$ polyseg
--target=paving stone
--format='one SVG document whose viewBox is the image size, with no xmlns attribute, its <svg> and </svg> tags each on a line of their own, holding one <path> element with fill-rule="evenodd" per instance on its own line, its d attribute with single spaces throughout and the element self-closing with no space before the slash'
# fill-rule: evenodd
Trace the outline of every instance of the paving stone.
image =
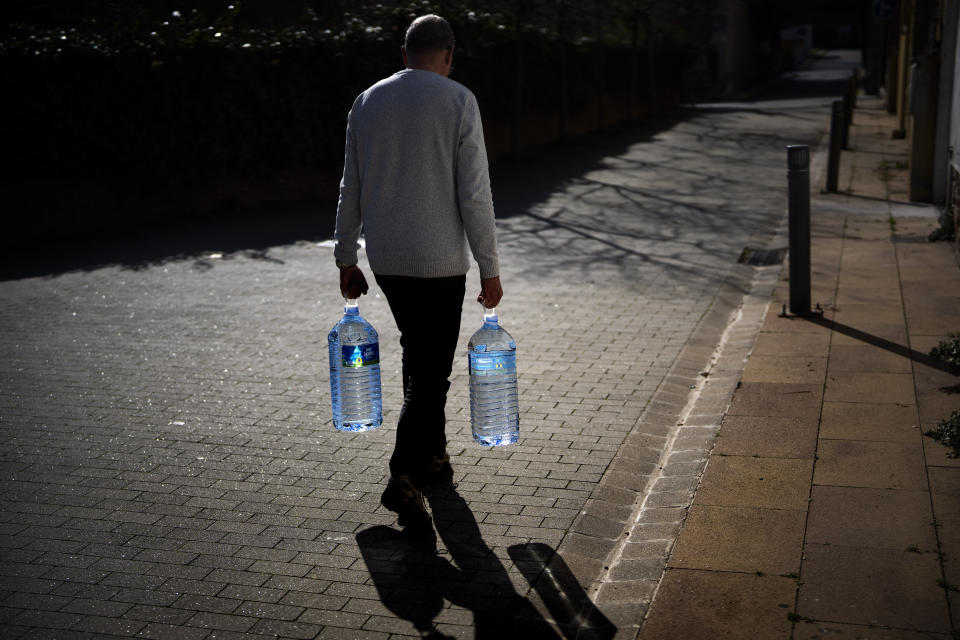
<svg viewBox="0 0 960 640">
<path fill-rule="evenodd" d="M 793 605 L 796 590 L 795 581 L 775 576 L 760 576 L 748 574 L 670 569 L 664 576 L 657 598 L 651 606 L 650 616 L 641 629 L 639 639 L 684 639 L 698 637 L 702 629 L 709 629 L 712 638 L 742 638 L 746 632 L 751 638 L 789 638 L 792 626 L 787 615 Z"/>
<path fill-rule="evenodd" d="M 634 580 L 603 583 L 595 598 L 602 611 L 608 603 L 631 603 L 639 608 L 643 608 L 643 603 L 650 603 L 659 581 L 659 572 L 656 580 Z"/>
<path fill-rule="evenodd" d="M 177 608 L 215 613 L 231 613 L 237 610 L 243 602 L 241 600 L 230 598 L 223 598 L 211 596 L 203 596 L 191 594 L 185 594 L 170 605 Z"/>
<path fill-rule="evenodd" d="M 83 631 L 89 631 L 94 633 L 128 637 L 137 635 L 141 631 L 146 628 L 149 623 L 141 621 L 116 618 L 110 618 L 95 616 L 84 616 L 72 628 Z"/>
<path fill-rule="evenodd" d="M 120 602 L 106 602 L 102 600 L 77 598 L 59 610 L 64 612 L 109 617 L 120 617 L 125 615 L 133 606 L 132 604 Z"/>
<path fill-rule="evenodd" d="M 886 403 L 906 405 L 916 404 L 913 377 L 908 373 L 890 373 L 848 372 L 836 371 L 827 376 L 826 387 L 824 394 L 824 401 L 837 401 L 861 403 Z"/>
<path fill-rule="evenodd" d="M 913 491 L 848 487 L 814 486 L 805 539 L 811 543 L 904 550 L 915 549 L 918 553 L 933 552 L 937 547 L 929 496 L 926 491 Z"/>
<path fill-rule="evenodd" d="M 814 474 L 814 484 L 825 485 L 913 490 L 924 490 L 927 484 L 922 456 L 922 445 L 916 441 L 912 443 L 888 442 L 871 442 L 840 440 L 821 440 L 818 450 L 818 460 Z"/>
<path fill-rule="evenodd" d="M 683 529 L 670 558 L 670 568 L 702 569 L 718 571 L 761 572 L 765 574 L 782 575 L 799 571 L 804 529 L 805 511 L 718 506 L 701 506 L 694 504 L 691 508 Z"/>
<path fill-rule="evenodd" d="M 58 611 L 71 602 L 72 598 L 55 595 L 47 595 L 24 593 L 12 593 L 0 603 L 4 607 L 16 609 L 33 609 L 43 611 Z"/>
<path fill-rule="evenodd" d="M 64 612 L 45 611 L 38 609 L 27 609 L 11 617 L 9 623 L 14 626 L 20 626 L 25 630 L 32 627 L 41 627 L 49 629 L 68 629 L 76 625 L 79 621 L 83 620 L 83 616 Z"/>
<path fill-rule="evenodd" d="M 944 633 L 950 632 L 950 624 L 943 600 L 943 593 L 937 582 L 940 572 L 935 554 L 919 554 L 900 549 L 872 549 L 842 546 L 811 545 L 806 547 L 803 576 L 798 598 L 797 613 L 810 618 L 859 625 L 876 625 Z"/>
<path fill-rule="evenodd" d="M 794 637 L 800 640 L 819 640 L 827 635 L 838 640 L 853 640 L 857 638 L 869 637 L 878 640 L 923 640 L 930 638 L 945 640 L 949 638 L 949 634 L 933 634 L 926 632 L 907 629 L 886 629 L 878 626 L 862 625 L 861 626 L 841 624 L 833 622 L 809 621 L 804 621 L 795 627 Z"/>
<path fill-rule="evenodd" d="M 815 454 L 819 424 L 816 419 L 806 418 L 753 417 L 748 416 L 727 416 L 724 420 L 713 453 L 718 455 L 735 456 L 757 456 L 767 458 L 803 458 L 812 459 Z"/>
<path fill-rule="evenodd" d="M 799 356 L 761 355 L 753 354 L 747 364 L 742 378 L 744 382 L 761 382 L 807 384 L 816 384 L 822 382 L 826 373 L 827 361 L 825 354 L 821 356 Z"/>
<path fill-rule="evenodd" d="M 195 614 L 191 612 L 165 607 L 159 607 L 144 605 L 135 605 L 124 614 L 127 618 L 149 622 L 153 622 L 171 625 L 182 625 Z"/>
<path fill-rule="evenodd" d="M 178 594 L 147 589 L 128 588 L 119 590 L 113 597 L 116 601 L 157 606 L 168 606 L 174 603 L 178 598 Z"/>
<path fill-rule="evenodd" d="M 299 640 L 306 640 L 318 637 L 322 627 L 316 625 L 270 619 L 264 619 L 257 622 L 250 631 L 257 634 L 270 637 L 276 637 L 293 638 Z"/>
<path fill-rule="evenodd" d="M 14 636 L 18 640 L 45 640 L 51 637 L 51 632 L 47 629 L 38 628 L 28 629 L 25 626 L 20 628 L 21 633 L 10 628 L 6 629 L 12 639 Z M 70 640 L 89 640 L 94 637 L 94 633 L 82 631 L 57 630 L 56 635 L 57 639 Z"/>
<path fill-rule="evenodd" d="M 809 385 L 778 383 L 755 383 L 744 383 L 737 392 L 729 411 L 729 415 L 739 415 L 765 417 L 789 417 L 813 419 L 819 418 L 822 390 L 818 385 Z"/>
<path fill-rule="evenodd" d="M 820 437 L 831 440 L 892 441 L 913 443 L 917 441 L 919 428 L 916 407 L 912 405 L 853 403 L 845 402 L 824 402 L 820 430 Z"/>
<path fill-rule="evenodd" d="M 720 456 L 712 458 L 703 476 L 697 495 L 697 502 L 702 505 L 753 507 L 786 510 L 806 511 L 809 495 L 810 480 L 813 472 L 813 461 L 807 459 L 763 458 L 732 456 Z"/>
<path fill-rule="evenodd" d="M 781 356 L 802 357 L 807 356 L 818 357 L 827 353 L 830 336 L 826 331 L 813 334 L 797 333 L 793 332 L 783 333 L 761 332 L 757 337 L 752 354 L 759 356 Z"/>
<path fill-rule="evenodd" d="M 210 631 L 203 629 L 192 629 L 177 625 L 167 625 L 156 623 L 150 623 L 137 634 L 137 637 L 150 638 L 155 638 L 159 640 L 202 640 L 210 635 Z"/>
<path fill-rule="evenodd" d="M 666 563 L 664 556 L 654 558 L 622 558 L 610 571 L 607 579 L 615 583 L 621 581 L 645 581 L 654 582 L 658 581 L 664 570 Z"/>
</svg>

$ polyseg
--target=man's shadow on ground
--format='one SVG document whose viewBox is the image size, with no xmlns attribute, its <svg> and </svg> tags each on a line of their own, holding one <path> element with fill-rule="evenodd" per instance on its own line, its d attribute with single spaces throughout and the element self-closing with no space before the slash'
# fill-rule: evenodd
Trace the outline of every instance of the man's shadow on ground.
<svg viewBox="0 0 960 640">
<path fill-rule="evenodd" d="M 516 637 L 522 634 L 535 639 L 583 638 L 589 640 L 612 639 L 617 629 L 591 602 L 560 556 L 545 543 L 530 543 L 511 546 L 508 551 L 514 563 L 534 589 L 549 611 L 553 622 L 548 622 L 529 600 L 517 593 L 503 564 L 482 539 L 475 517 L 455 488 L 434 491 L 429 500 L 436 530 L 450 554 L 449 558 L 437 554 L 435 536 L 400 531 L 384 526 L 377 526 L 358 532 L 356 539 L 382 602 L 396 616 L 408 620 L 427 638 L 449 638 L 435 628 L 435 618 L 444 610 L 445 600 L 472 612 L 476 639 Z"/>
</svg>

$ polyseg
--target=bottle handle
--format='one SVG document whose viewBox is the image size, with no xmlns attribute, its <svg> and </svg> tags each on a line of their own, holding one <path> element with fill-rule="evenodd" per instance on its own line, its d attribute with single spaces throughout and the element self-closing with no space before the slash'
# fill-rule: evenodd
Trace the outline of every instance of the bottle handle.
<svg viewBox="0 0 960 640">
<path fill-rule="evenodd" d="M 496 307 L 486 307 L 481 301 L 480 303 L 483 309 L 483 315 L 484 323 L 497 324 L 498 322 L 498 315 Z"/>
</svg>

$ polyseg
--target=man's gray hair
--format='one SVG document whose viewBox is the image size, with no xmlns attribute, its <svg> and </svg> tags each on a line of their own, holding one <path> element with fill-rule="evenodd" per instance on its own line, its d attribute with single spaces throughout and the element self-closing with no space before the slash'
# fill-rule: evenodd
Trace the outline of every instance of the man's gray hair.
<svg viewBox="0 0 960 640">
<path fill-rule="evenodd" d="M 416 54 L 423 53 L 430 53 L 444 50 L 454 45 L 454 34 L 448 22 L 442 17 L 431 14 L 418 17 L 410 25 L 406 33 L 404 45 L 408 53 Z"/>
</svg>

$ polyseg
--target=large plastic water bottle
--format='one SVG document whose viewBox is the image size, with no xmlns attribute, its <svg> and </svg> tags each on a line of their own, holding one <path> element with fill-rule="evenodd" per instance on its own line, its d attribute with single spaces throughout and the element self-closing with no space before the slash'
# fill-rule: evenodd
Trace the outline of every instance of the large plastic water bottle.
<svg viewBox="0 0 960 640">
<path fill-rule="evenodd" d="M 484 446 L 497 446 L 515 443 L 519 437 L 519 416 L 516 359 L 516 345 L 509 333 L 499 326 L 496 310 L 485 308 L 482 327 L 472 335 L 468 345 L 471 418 L 472 433 L 475 441 Z"/>
<path fill-rule="evenodd" d="M 345 302 L 345 312 L 343 318 L 333 327 L 328 336 L 330 367 L 330 377 L 333 423 L 337 429 L 347 431 L 363 431 L 379 427 L 382 423 L 382 403 L 378 333 L 359 313 L 357 301 L 348 298 Z"/>
</svg>

